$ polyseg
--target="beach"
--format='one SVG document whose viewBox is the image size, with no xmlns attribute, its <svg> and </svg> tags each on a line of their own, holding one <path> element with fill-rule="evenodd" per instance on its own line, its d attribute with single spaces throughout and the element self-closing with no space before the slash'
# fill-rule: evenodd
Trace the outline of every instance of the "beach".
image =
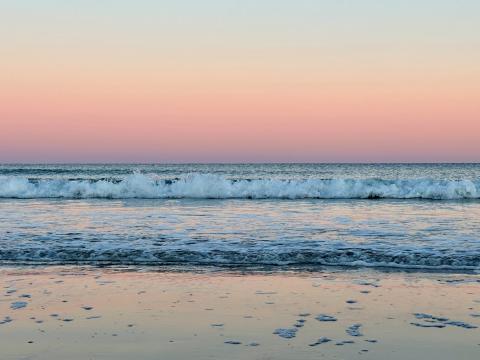
<svg viewBox="0 0 480 360">
<path fill-rule="evenodd" d="M 5 267 L 0 270 L 0 344 L 2 359 L 245 359 L 453 359 L 476 359 L 480 353 L 480 277 L 476 274 L 398 272 L 358 269 L 326 269 L 314 271 L 249 271 L 202 268 L 178 271 L 150 268 L 107 268 L 63 266 L 59 267 Z"/>
<path fill-rule="evenodd" d="M 0 59 L 0 360 L 480 360 L 480 0 L 448 1 L 247 1 L 230 0 L 134 1 L 16 1 L 0 1 L 1 54 Z"/>
</svg>

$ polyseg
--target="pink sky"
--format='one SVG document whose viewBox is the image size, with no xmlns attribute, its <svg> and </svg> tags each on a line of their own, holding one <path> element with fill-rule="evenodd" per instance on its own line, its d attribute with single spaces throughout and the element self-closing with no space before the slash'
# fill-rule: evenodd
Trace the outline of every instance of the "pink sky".
<svg viewBox="0 0 480 360">
<path fill-rule="evenodd" d="M 427 12 L 407 28 L 400 15 L 388 14 L 398 21 L 375 24 L 376 18 L 359 21 L 358 28 L 341 26 L 351 24 L 334 11 L 331 16 L 339 22 L 317 23 L 315 17 L 299 11 L 297 22 L 304 18 L 309 26 L 298 29 L 287 22 L 287 29 L 282 22 L 241 24 L 223 18 L 216 23 L 223 31 L 215 32 L 201 15 L 192 15 L 198 26 L 164 22 L 157 30 L 154 17 L 150 25 L 143 27 L 142 12 L 135 14 L 126 26 L 126 13 L 110 17 L 106 29 L 102 11 L 59 9 L 64 18 L 45 12 L 46 22 L 35 25 L 37 13 L 11 7 L 8 18 L 0 19 L 20 30 L 10 33 L 0 60 L 0 162 L 289 162 L 377 162 L 480 161 L 480 41 L 463 20 L 470 19 L 467 10 L 449 19 L 448 11 L 430 19 Z M 457 26 L 445 36 L 441 15 Z"/>
</svg>

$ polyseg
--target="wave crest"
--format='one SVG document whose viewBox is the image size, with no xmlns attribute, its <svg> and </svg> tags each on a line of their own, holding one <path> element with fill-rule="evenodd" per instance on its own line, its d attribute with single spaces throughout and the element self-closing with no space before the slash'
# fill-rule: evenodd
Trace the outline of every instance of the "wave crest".
<svg viewBox="0 0 480 360">
<path fill-rule="evenodd" d="M 462 180 L 402 179 L 395 180 L 373 179 L 323 179 L 289 180 L 271 179 L 237 180 L 211 174 L 199 174 L 195 173 L 172 180 L 161 179 L 154 175 L 135 173 L 119 179 L 94 180 L 90 179 L 71 180 L 63 179 L 48 179 L 34 180 L 24 177 L 6 176 L 0 177 L 0 198 L 106 198 L 117 199 L 132 198 L 155 199 L 182 198 L 213 199 L 366 199 L 376 198 L 397 199 L 434 199 L 441 200 L 480 199 L 480 181 Z"/>
</svg>

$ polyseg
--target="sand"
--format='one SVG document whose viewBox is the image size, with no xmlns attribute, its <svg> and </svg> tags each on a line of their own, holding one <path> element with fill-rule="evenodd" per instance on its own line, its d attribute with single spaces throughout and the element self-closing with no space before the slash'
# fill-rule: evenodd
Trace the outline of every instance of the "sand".
<svg viewBox="0 0 480 360">
<path fill-rule="evenodd" d="M 480 275 L 438 274 L 335 269 L 313 272 L 248 273 L 204 270 L 186 272 L 78 267 L 49 267 L 45 269 L 33 268 L 1 268 L 0 273 L 0 359 L 275 359 L 480 359 Z"/>
</svg>

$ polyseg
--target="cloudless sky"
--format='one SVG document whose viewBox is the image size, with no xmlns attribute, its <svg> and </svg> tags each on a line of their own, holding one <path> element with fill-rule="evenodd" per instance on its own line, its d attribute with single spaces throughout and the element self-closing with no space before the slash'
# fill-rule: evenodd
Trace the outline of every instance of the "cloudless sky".
<svg viewBox="0 0 480 360">
<path fill-rule="evenodd" d="M 350 0 L 189 0 L 130 0 L 0 0 L 0 162 L 387 162 L 480 161 L 480 0 Z"/>
</svg>

